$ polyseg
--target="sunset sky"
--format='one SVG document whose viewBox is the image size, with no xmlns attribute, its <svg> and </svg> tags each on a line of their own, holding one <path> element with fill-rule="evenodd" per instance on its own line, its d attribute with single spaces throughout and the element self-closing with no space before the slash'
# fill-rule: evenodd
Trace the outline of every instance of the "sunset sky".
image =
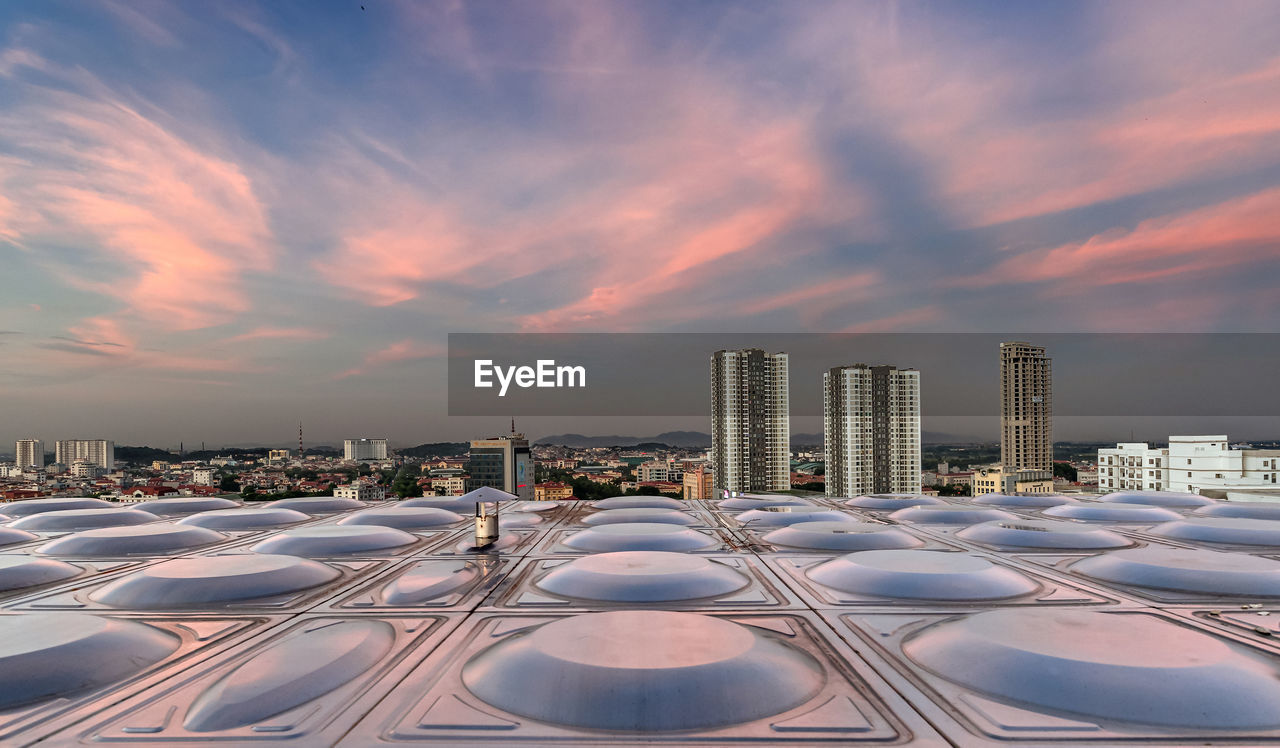
<svg viewBox="0 0 1280 748">
<path fill-rule="evenodd" d="M 499 420 L 446 419 L 443 355 L 449 331 L 949 332 L 1188 331 L 1277 331 L 1280 317 L 1280 3 L 630 2 L 37 2 L 0 3 L 0 439 L 96 437 L 154 445 L 288 442 L 302 419 L 313 442 L 383 434 L 400 443 L 466 438 L 505 425 Z M 528 425 L 530 432 L 639 433 L 700 427 L 699 421 L 587 421 Z"/>
</svg>

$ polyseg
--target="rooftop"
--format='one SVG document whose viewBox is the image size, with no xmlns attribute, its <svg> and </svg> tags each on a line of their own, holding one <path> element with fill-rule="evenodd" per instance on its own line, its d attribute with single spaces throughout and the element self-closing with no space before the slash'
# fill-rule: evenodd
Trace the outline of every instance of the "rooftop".
<svg viewBox="0 0 1280 748">
<path fill-rule="evenodd" d="M 600 502 L 512 501 L 501 505 L 500 538 L 485 553 L 472 550 L 474 500 L 440 498 L 371 503 L 314 497 L 248 505 L 207 497 L 175 497 L 122 506 L 90 499 L 28 500 L 0 506 L 0 745 L 161 745 L 195 741 L 308 745 L 788 745 L 849 744 L 994 746 L 1280 744 L 1280 503 L 1232 502 L 1164 491 L 1095 497 L 986 495 L 971 499 L 889 494 L 842 499 L 756 495 L 707 502 L 634 495 Z"/>
</svg>

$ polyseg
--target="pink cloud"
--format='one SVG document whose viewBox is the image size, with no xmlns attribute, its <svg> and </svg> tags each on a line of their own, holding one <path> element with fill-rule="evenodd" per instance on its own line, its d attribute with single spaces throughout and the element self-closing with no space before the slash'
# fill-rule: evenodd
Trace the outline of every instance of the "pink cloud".
<svg viewBox="0 0 1280 748">
<path fill-rule="evenodd" d="M 71 327 L 66 336 L 56 336 L 37 353 L 33 353 L 32 362 L 38 366 L 49 366 L 57 370 L 89 369 L 97 371 L 120 370 L 134 370 L 144 372 L 239 373 L 260 373 L 267 370 L 238 356 L 208 356 L 182 351 L 164 351 L 141 347 L 136 338 L 124 330 L 119 322 L 109 317 L 100 316 L 86 319 Z"/>
<path fill-rule="evenodd" d="M 703 285 L 716 268 L 766 262 L 784 232 L 807 223 L 847 222 L 849 237 L 866 237 L 876 232 L 863 188 L 831 181 L 811 130 L 814 112 L 767 104 L 725 79 L 736 72 L 656 63 L 624 6 L 565 4 L 551 10 L 557 42 L 535 51 L 477 50 L 456 14 L 434 7 L 409 14 L 449 38 L 440 47 L 471 56 L 468 66 L 483 87 L 497 69 L 542 71 L 540 96 L 569 112 L 583 138 L 502 132 L 446 132 L 393 148 L 362 135 L 328 145 L 320 185 L 346 207 L 337 248 L 313 264 L 317 274 L 352 298 L 379 307 L 420 299 L 433 281 L 479 291 L 552 268 L 571 266 L 574 277 L 552 309 L 520 316 L 517 325 L 536 330 L 605 325 L 646 326 L 657 310 L 675 317 L 700 305 Z M 507 197 L 537 203 L 533 208 L 493 209 Z M 793 243 L 785 249 L 793 258 L 823 247 Z M 470 153 L 465 171 L 439 153 Z M 653 116 L 635 117 L 637 98 Z"/>
<path fill-rule="evenodd" d="M 880 6 L 838 5 L 799 28 L 792 41 L 792 53 L 825 61 L 822 68 L 845 78 L 850 93 L 846 106 L 827 113 L 835 121 L 874 125 L 908 148 L 929 174 L 927 184 L 953 221 L 965 226 L 984 226 L 1075 209 L 1203 179 L 1219 178 L 1280 160 L 1280 61 L 1272 45 L 1243 43 L 1241 32 L 1252 22 L 1270 28 L 1274 5 L 1233 3 L 1229 9 L 1195 4 L 1124 3 L 1105 6 L 1086 18 L 1093 37 L 1070 68 L 1030 70 L 1018 56 L 1026 50 L 1006 39 L 975 44 L 976 29 L 962 22 L 945 26 L 926 13 L 911 13 L 908 22 Z M 1065 99 L 1061 110 L 1038 102 L 1081 71 L 1089 71 L 1099 98 Z"/>
<path fill-rule="evenodd" d="M 945 316 L 942 310 L 936 306 L 931 305 L 908 310 L 903 312 L 872 320 L 860 322 L 841 331 L 846 333 L 901 332 L 905 328 L 924 326 L 933 326 L 942 321 Z"/>
<path fill-rule="evenodd" d="M 802 308 L 808 316 L 816 317 L 831 307 L 852 303 L 859 296 L 865 296 L 867 292 L 882 280 L 877 272 L 861 272 L 792 290 L 771 296 L 757 297 L 746 301 L 739 309 L 740 313 L 750 315 L 772 312 L 781 309 Z"/>
<path fill-rule="evenodd" d="M 1056 282 L 1087 283 L 1091 285 L 1112 285 L 1147 282 L 1203 273 L 1214 273 L 1253 263 L 1274 263 L 1280 240 L 1280 187 L 1180 214 L 1173 214 L 1147 220 L 1130 229 L 1117 229 L 1093 236 L 1086 241 L 1019 253 L 1003 261 L 990 271 L 958 279 L 954 285 L 966 287 L 988 287 L 1007 283 Z"/>
<path fill-rule="evenodd" d="M 76 245 L 110 264 L 112 280 L 85 271 L 84 265 L 39 251 L 40 262 L 69 284 L 121 300 L 130 318 L 164 329 L 187 330 L 223 323 L 251 308 L 243 287 L 244 274 L 270 269 L 275 251 L 262 207 L 247 176 L 235 162 L 181 136 L 157 114 L 145 114 L 97 82 L 68 71 L 67 82 L 85 93 L 29 85 L 29 96 L 0 119 L 20 148 L 35 155 L 27 161 L 9 164 L 2 176 L 7 199 L 3 229 L 31 248 L 51 243 Z"/>
<path fill-rule="evenodd" d="M 334 378 L 339 380 L 363 375 L 389 364 L 443 357 L 447 354 L 447 347 L 437 344 L 424 343 L 406 338 L 366 355 L 360 364 L 337 374 Z"/>
<path fill-rule="evenodd" d="M 310 341 L 326 339 L 331 336 L 328 331 L 302 327 L 292 327 L 288 328 L 267 326 L 252 329 L 244 333 L 227 338 L 219 342 L 226 344 L 237 344 L 252 341 L 267 340 Z"/>
</svg>

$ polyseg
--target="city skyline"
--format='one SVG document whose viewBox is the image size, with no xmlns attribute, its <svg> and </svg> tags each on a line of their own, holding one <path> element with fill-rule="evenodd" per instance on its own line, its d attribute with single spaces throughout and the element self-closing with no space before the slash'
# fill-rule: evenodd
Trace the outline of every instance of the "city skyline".
<svg viewBox="0 0 1280 748">
<path fill-rule="evenodd" d="M 1280 71 L 1273 49 L 1280 13 L 1275 3 L 1136 3 L 1046 7 L 737 3 L 485 4 L 337 3 L 214 4 L 9 2 L 0 7 L 0 348 L 5 440 L 97 435 L 124 443 L 288 443 L 299 419 L 324 443 L 373 432 L 407 444 L 492 431 L 498 420 L 446 416 L 445 334 L 451 330 L 865 331 L 1059 330 L 1273 330 L 1280 321 L 1274 246 L 1280 238 Z M 640 433 L 699 428 L 697 419 L 536 420 L 540 432 Z M 1149 429 L 1280 435 L 1272 419 Z M 1127 425 L 1098 427 L 1097 438 L 1122 437 Z M 987 429 L 938 427 L 962 435 Z"/>
</svg>

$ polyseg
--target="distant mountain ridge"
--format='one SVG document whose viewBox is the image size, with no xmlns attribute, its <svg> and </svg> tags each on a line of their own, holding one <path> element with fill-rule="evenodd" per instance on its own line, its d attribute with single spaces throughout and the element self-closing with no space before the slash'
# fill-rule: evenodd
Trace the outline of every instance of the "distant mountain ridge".
<svg viewBox="0 0 1280 748">
<path fill-rule="evenodd" d="M 659 443 L 674 447 L 693 448 L 711 446 L 711 435 L 702 432 L 690 431 L 671 431 L 648 437 L 640 437 L 619 435 L 589 436 L 574 433 L 545 436 L 538 439 L 533 443 L 540 445 L 555 445 L 571 447 L 623 447 Z"/>
<path fill-rule="evenodd" d="M 671 447 L 691 448 L 711 446 L 711 435 L 703 432 L 691 431 L 671 431 L 648 437 L 640 437 L 619 435 L 589 436 L 574 433 L 545 436 L 533 442 L 538 445 L 554 445 L 579 448 L 602 447 L 627 447 L 645 444 L 664 444 Z M 981 439 L 938 432 L 922 431 L 921 442 L 935 444 L 959 444 L 982 443 Z M 820 446 L 824 441 L 821 433 L 796 433 L 791 435 L 791 444 Z"/>
</svg>

